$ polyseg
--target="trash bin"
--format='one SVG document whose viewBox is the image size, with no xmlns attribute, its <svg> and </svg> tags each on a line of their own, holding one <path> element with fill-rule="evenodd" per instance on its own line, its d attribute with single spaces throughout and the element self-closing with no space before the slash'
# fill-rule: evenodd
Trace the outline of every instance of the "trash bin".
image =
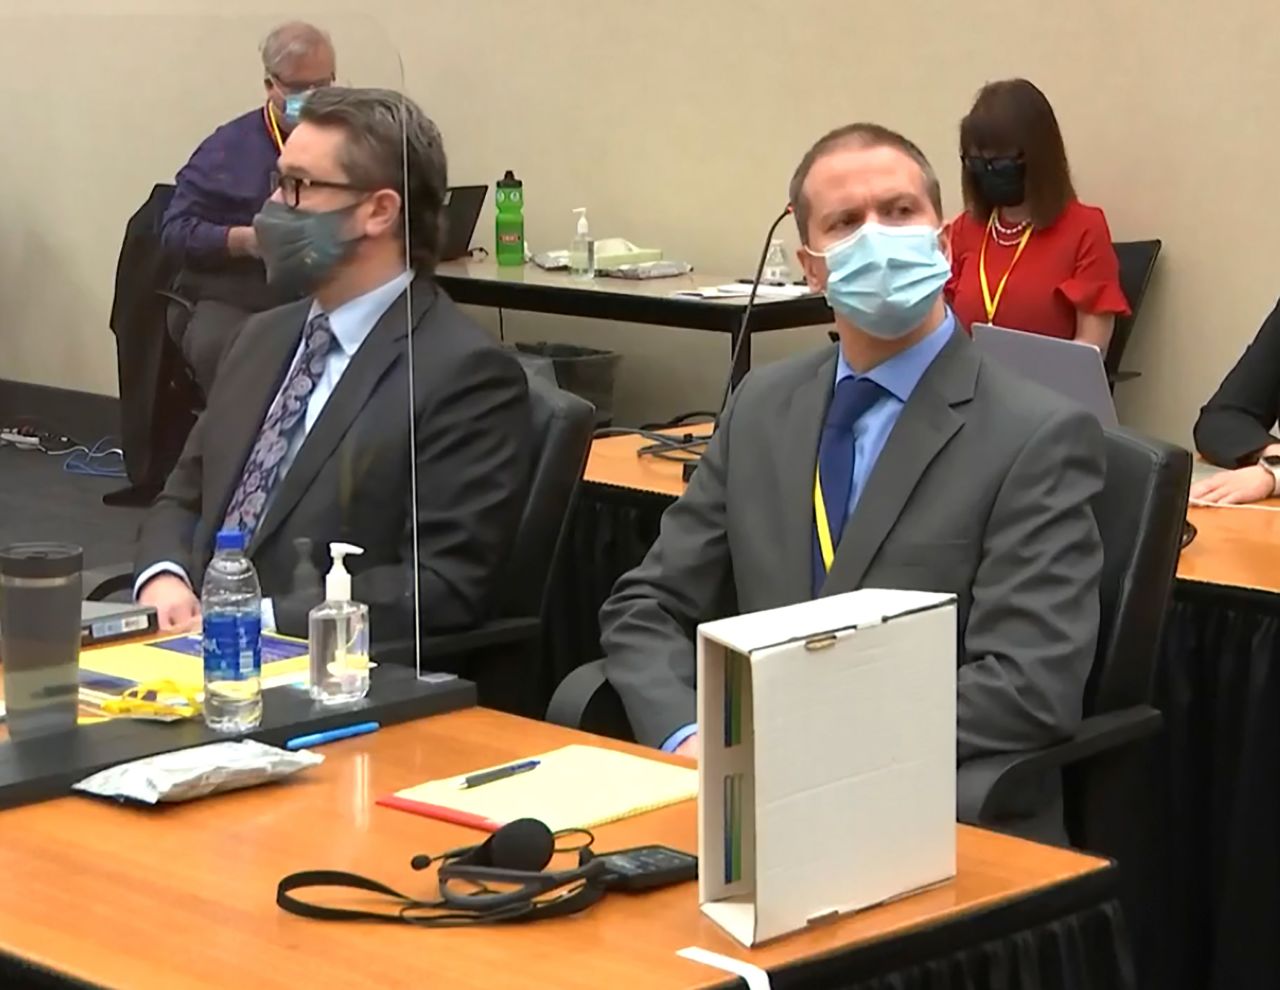
<svg viewBox="0 0 1280 990">
<path fill-rule="evenodd" d="M 612 421 L 616 370 L 620 357 L 618 353 L 571 344 L 542 342 L 530 343 L 517 343 L 516 348 L 521 354 L 551 359 L 558 386 L 592 403 L 596 411 L 595 428 L 611 425 Z"/>
</svg>

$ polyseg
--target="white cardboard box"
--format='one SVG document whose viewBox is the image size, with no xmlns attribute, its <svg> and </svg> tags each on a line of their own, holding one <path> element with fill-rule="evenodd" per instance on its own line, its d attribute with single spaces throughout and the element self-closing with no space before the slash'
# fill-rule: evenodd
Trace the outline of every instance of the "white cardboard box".
<svg viewBox="0 0 1280 990">
<path fill-rule="evenodd" d="M 953 596 L 921 592 L 863 590 L 778 609 L 710 622 L 698 628 L 699 770 L 699 895 L 703 912 L 744 945 L 751 946 L 845 912 L 862 909 L 955 876 L 955 810 L 957 619 Z"/>
</svg>

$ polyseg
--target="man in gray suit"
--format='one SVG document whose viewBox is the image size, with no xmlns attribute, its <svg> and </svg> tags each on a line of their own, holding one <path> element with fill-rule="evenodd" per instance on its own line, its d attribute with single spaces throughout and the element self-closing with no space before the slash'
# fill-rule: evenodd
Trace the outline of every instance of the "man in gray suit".
<svg viewBox="0 0 1280 990">
<path fill-rule="evenodd" d="M 825 292 L 835 313 L 839 345 L 772 364 L 750 374 L 732 397 L 687 491 L 664 515 L 659 537 L 641 565 L 620 579 L 601 614 L 607 677 L 619 694 L 640 742 L 692 755 L 697 753 L 694 630 L 703 621 L 868 587 L 946 591 L 958 597 L 958 759 L 1037 748 L 1070 737 L 1081 716 L 1082 693 L 1097 643 L 1102 547 L 1090 502 L 1103 487 L 1104 457 L 1100 427 L 1091 415 L 984 360 L 943 302 L 949 252 L 937 178 L 916 145 L 877 125 L 855 124 L 826 135 L 805 156 L 792 179 L 791 198 L 803 247 L 798 255 L 812 289 Z M 1034 816 L 1038 833 L 1062 836 L 1060 786 L 1056 778 L 1030 790 L 1012 816 Z"/>
</svg>

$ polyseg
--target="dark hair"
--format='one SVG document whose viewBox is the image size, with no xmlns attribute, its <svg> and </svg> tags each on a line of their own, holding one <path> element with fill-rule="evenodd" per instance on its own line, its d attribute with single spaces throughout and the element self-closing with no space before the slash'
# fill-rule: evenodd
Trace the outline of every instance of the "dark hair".
<svg viewBox="0 0 1280 990">
<path fill-rule="evenodd" d="M 793 208 L 802 243 L 808 244 L 808 225 L 810 217 L 810 207 L 803 189 L 808 175 L 815 163 L 827 154 L 845 146 L 865 148 L 888 147 L 898 150 L 914 161 L 922 171 L 927 194 L 940 220 L 942 216 L 941 190 L 935 171 L 919 147 L 901 134 L 874 123 L 858 122 L 832 130 L 817 141 L 806 153 L 794 172 L 789 189 L 789 200 Z"/>
<path fill-rule="evenodd" d="M 1043 93 L 1031 82 L 1020 78 L 989 83 L 980 90 L 971 109 L 960 124 L 960 152 L 962 157 L 976 152 L 1014 150 L 1020 153 L 1025 163 L 1025 200 L 1033 225 L 1042 228 L 1050 226 L 1076 196 L 1061 132 L 1051 105 Z M 962 190 L 966 208 L 973 217 L 984 222 L 990 218 L 993 206 L 983 196 L 977 182 L 967 169 L 962 169 Z"/>
<path fill-rule="evenodd" d="M 349 181 L 364 189 L 393 189 L 402 195 L 410 259 L 415 269 L 431 273 L 437 264 L 444 221 L 444 204 L 447 187 L 447 162 L 439 129 L 410 98 L 391 90 L 327 87 L 311 93 L 301 109 L 301 121 L 343 129 L 346 138 L 339 162 Z"/>
</svg>

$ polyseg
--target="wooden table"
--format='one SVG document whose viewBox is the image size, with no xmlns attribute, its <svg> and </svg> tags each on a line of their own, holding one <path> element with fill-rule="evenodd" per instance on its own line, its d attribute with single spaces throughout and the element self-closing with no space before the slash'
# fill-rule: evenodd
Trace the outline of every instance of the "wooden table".
<svg viewBox="0 0 1280 990">
<path fill-rule="evenodd" d="M 1280 594 L 1280 512 L 1251 508 L 1217 508 L 1194 506 L 1188 510 L 1188 519 L 1197 528 L 1197 536 L 1180 556 L 1177 574 L 1179 580 L 1276 594 Z M 1280 501 L 1272 500 L 1267 503 L 1280 509 Z"/>
<path fill-rule="evenodd" d="M 441 263 L 434 276 L 456 302 L 493 308 L 591 318 L 728 333 L 731 353 L 737 346 L 747 297 L 712 299 L 672 296 L 673 292 L 732 284 L 736 279 L 694 272 L 686 276 L 666 279 L 634 280 L 600 277 L 586 281 L 572 278 L 567 272 L 547 272 L 532 264 L 504 269 L 491 259 L 482 261 L 459 260 Z M 833 316 L 823 296 L 811 294 L 793 299 L 756 298 L 747 334 L 831 323 Z M 735 385 L 750 367 L 750 341 L 741 350 L 732 374 Z"/>
<path fill-rule="evenodd" d="M 316 868 L 344 869 L 375 877 L 406 891 L 429 893 L 430 880 L 408 869 L 410 856 L 480 841 L 484 834 L 373 805 L 375 798 L 408 785 L 584 740 L 654 756 L 655 752 L 481 709 L 472 709 L 404 725 L 325 747 L 326 763 L 289 782 L 159 810 L 141 810 L 76 797 L 0 813 L 0 953 L 82 981 L 141 990 L 198 987 L 294 988 L 519 986 L 556 988 L 695 987 L 723 983 L 725 974 L 674 955 L 690 944 L 771 967 L 945 922 L 1058 884 L 1109 870 L 1105 860 L 960 826 L 956 881 L 749 952 L 700 914 L 694 883 L 640 896 L 613 895 L 583 915 L 524 927 L 424 930 L 388 925 L 319 923 L 288 915 L 274 905 L 275 884 L 288 872 Z M 693 801 L 598 829 L 598 850 L 656 842 L 696 851 Z"/>
<path fill-rule="evenodd" d="M 583 479 L 587 483 L 664 496 L 674 499 L 683 494 L 686 484 L 683 479 L 683 464 L 671 459 L 637 455 L 637 451 L 653 442 L 636 434 L 600 438 L 593 441 Z M 673 434 L 689 434 L 696 437 L 709 436 L 714 424 L 700 423 L 688 427 L 662 431 Z"/>
</svg>

